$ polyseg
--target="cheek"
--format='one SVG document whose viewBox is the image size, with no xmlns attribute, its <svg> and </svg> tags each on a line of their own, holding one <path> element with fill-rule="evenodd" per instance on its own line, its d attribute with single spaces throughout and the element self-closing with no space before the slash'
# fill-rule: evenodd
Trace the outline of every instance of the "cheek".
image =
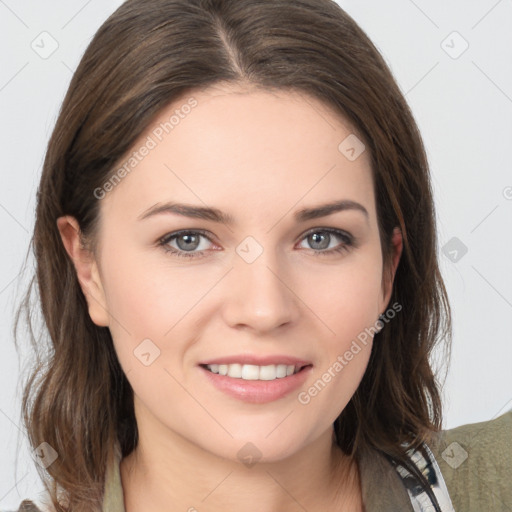
<svg viewBox="0 0 512 512">
<path fill-rule="evenodd" d="M 332 423 L 346 406 L 356 391 L 366 370 L 373 344 L 373 334 L 366 326 L 365 315 L 351 317 L 350 321 L 344 322 L 339 320 L 336 325 L 337 335 L 325 343 L 323 356 L 310 380 L 297 397 L 300 404 L 308 409 L 311 415 L 322 419 L 322 422 Z"/>
<path fill-rule="evenodd" d="M 335 349 L 344 350 L 344 346 L 366 328 L 374 325 L 380 313 L 379 308 L 379 303 L 381 295 L 381 270 L 378 259 L 362 258 L 358 262 L 354 257 L 353 264 L 341 265 L 339 269 L 324 271 L 324 275 L 316 275 L 313 283 L 303 283 L 303 293 L 306 303 L 326 330 L 326 338 L 331 351 Z"/>
<path fill-rule="evenodd" d="M 188 347 L 194 342 L 198 316 L 208 317 L 209 312 L 204 309 L 208 303 L 206 294 L 220 278 L 207 267 L 191 269 L 179 268 L 162 257 L 158 264 L 148 264 L 148 257 L 133 250 L 121 252 L 130 256 L 119 258 L 112 258 L 104 263 L 105 286 L 108 308 L 111 315 L 110 329 L 120 363 L 136 391 L 164 393 L 164 388 L 155 383 L 169 380 L 170 376 L 163 372 L 165 368 L 171 371 L 176 378 L 183 380 L 183 370 L 177 362 L 186 360 Z"/>
<path fill-rule="evenodd" d="M 115 329 L 116 320 L 135 336 L 162 338 L 190 309 L 204 291 L 197 278 L 192 272 L 181 272 L 167 263 L 164 258 L 158 265 L 151 263 L 149 259 L 142 254 L 126 251 L 127 256 L 113 259 L 104 265 L 106 297 L 109 311 L 115 318 L 113 322 Z"/>
<path fill-rule="evenodd" d="M 331 425 L 346 407 L 356 391 L 361 381 L 366 369 L 372 349 L 372 341 L 370 337 L 365 343 L 361 342 L 357 339 L 350 342 L 345 341 L 338 343 L 338 350 L 330 351 L 330 357 L 322 364 L 318 366 L 315 373 L 305 387 L 298 393 L 297 400 L 302 414 L 312 418 L 317 418 L 316 422 L 323 428 L 327 425 Z"/>
<path fill-rule="evenodd" d="M 336 272 L 331 271 L 320 279 L 315 279 L 316 286 L 310 286 L 306 302 L 315 314 L 324 334 L 320 342 L 322 346 L 321 359 L 314 375 L 299 397 L 299 403 L 308 408 L 313 413 L 323 415 L 332 422 L 346 406 L 357 389 L 366 369 L 372 348 L 374 331 L 379 314 L 379 301 L 381 290 L 381 267 L 375 253 L 374 257 L 362 258 L 352 265 L 341 266 Z"/>
<path fill-rule="evenodd" d="M 103 283 L 106 301 L 110 317 L 110 323 L 109 327 L 120 362 L 126 373 L 135 368 L 139 369 L 143 365 L 138 352 L 138 346 L 145 350 L 141 353 L 149 352 L 152 360 L 158 355 L 161 348 L 161 340 L 165 332 L 169 330 L 176 321 L 175 317 L 176 309 L 169 306 L 173 289 L 160 281 L 153 268 L 142 263 L 134 251 L 119 249 L 116 254 L 111 247 L 104 250 L 103 267 Z"/>
</svg>

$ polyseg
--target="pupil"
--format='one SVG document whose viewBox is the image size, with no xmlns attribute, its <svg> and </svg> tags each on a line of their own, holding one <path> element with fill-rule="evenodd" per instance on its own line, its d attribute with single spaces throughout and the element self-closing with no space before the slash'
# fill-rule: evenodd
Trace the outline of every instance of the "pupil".
<svg viewBox="0 0 512 512">
<path fill-rule="evenodd" d="M 311 237 L 313 239 L 313 243 L 317 243 L 319 242 L 321 246 L 316 248 L 324 249 L 324 248 L 328 247 L 328 242 L 326 243 L 328 235 L 326 234 L 320 234 L 314 233 L 316 234 L 312 234 Z M 319 241 L 318 239 L 323 237 L 323 241 Z"/>
<path fill-rule="evenodd" d="M 178 245 L 181 249 L 185 250 L 188 249 L 186 248 L 191 249 L 195 248 L 194 243 L 194 241 L 197 246 L 197 236 L 188 234 L 184 234 L 186 235 L 183 235 L 177 239 Z M 181 239 L 186 240 L 184 248 L 180 242 Z M 188 243 L 192 243 L 192 247 L 189 245 L 185 245 Z"/>
</svg>

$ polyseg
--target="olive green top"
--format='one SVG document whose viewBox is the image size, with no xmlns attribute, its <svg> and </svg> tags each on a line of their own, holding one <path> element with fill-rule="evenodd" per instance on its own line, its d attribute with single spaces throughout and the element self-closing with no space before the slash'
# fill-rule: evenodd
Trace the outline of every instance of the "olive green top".
<svg viewBox="0 0 512 512">
<path fill-rule="evenodd" d="M 437 433 L 435 442 L 429 445 L 436 459 L 447 487 L 455 512 L 512 512 L 512 409 L 510 411 L 492 420 L 464 425 Z M 387 460 L 377 454 L 364 454 L 360 460 L 360 467 L 363 497 L 366 512 L 382 512 L 413 511 L 407 492 L 397 472 Z"/>
<path fill-rule="evenodd" d="M 437 433 L 434 442 L 429 445 L 436 459 L 445 481 L 455 512 L 512 512 L 512 409 L 508 412 L 491 420 L 464 425 Z M 362 492 L 365 512 L 414 512 L 408 493 L 395 469 L 387 459 L 372 450 L 361 454 L 358 460 L 361 478 Z M 105 490 L 102 512 L 125 512 L 119 466 L 121 458 L 120 447 L 116 445 L 116 462 L 107 470 Z M 42 512 L 32 503 L 26 500 L 20 505 L 18 512 Z"/>
</svg>

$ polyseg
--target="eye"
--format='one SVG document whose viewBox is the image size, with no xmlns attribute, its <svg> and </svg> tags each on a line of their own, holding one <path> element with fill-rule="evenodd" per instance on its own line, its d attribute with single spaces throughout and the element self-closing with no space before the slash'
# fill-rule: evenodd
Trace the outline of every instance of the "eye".
<svg viewBox="0 0 512 512">
<path fill-rule="evenodd" d="M 349 234 L 337 229 L 329 228 L 315 228 L 304 235 L 303 239 L 307 241 L 314 250 L 314 255 L 330 256 L 331 255 L 348 251 L 355 246 L 354 238 Z M 342 239 L 342 243 L 327 250 L 334 238 Z"/>
<path fill-rule="evenodd" d="M 211 242 L 211 239 L 207 236 L 205 232 L 198 230 L 187 230 L 173 233 L 166 235 L 158 241 L 158 245 L 162 247 L 164 251 L 180 257 L 191 258 L 199 258 L 205 256 L 205 252 L 206 248 L 202 247 L 199 251 L 195 252 L 193 251 L 201 246 L 201 237 Z M 177 247 L 173 247 L 168 244 L 175 241 L 176 241 Z"/>
<path fill-rule="evenodd" d="M 200 258 L 205 257 L 208 249 L 208 244 L 201 244 L 201 240 L 204 239 L 213 243 L 206 231 L 198 230 L 184 230 L 165 235 L 158 241 L 158 245 L 166 252 L 178 257 L 191 258 Z M 355 240 L 351 235 L 341 230 L 330 228 L 316 228 L 303 235 L 302 240 L 307 240 L 312 247 L 313 253 L 315 256 L 319 255 L 328 256 L 348 251 L 355 246 Z M 335 237 L 342 241 L 342 242 L 336 246 L 328 248 Z M 174 242 L 175 246 L 171 245 Z"/>
</svg>

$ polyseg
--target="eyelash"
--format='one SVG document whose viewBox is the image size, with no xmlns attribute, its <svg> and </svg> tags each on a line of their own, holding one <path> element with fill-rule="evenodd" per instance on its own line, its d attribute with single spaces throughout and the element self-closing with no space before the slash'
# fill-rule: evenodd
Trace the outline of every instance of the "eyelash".
<svg viewBox="0 0 512 512">
<path fill-rule="evenodd" d="M 340 230 L 331 228 L 315 228 L 305 233 L 301 239 L 302 240 L 315 233 L 328 233 L 337 236 L 343 240 L 342 244 L 335 248 L 327 250 L 311 250 L 315 256 L 329 256 L 350 251 L 356 245 L 354 237 Z M 200 235 L 206 237 L 211 243 L 212 241 L 205 231 L 201 230 L 183 230 L 168 234 L 158 240 L 158 244 L 166 253 L 170 253 L 174 256 L 186 258 L 201 258 L 205 256 L 205 251 L 194 252 L 190 252 L 168 247 L 169 242 L 183 235 Z"/>
</svg>

